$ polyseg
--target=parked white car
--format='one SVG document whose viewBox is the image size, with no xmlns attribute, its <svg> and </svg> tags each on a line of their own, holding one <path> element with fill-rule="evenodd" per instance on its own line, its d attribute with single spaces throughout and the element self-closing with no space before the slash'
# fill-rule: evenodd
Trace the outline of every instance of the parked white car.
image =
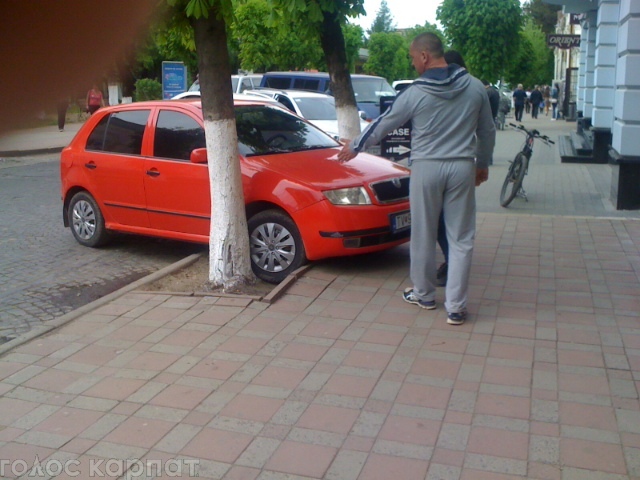
<svg viewBox="0 0 640 480">
<path fill-rule="evenodd" d="M 248 95 L 253 95 L 270 98 L 276 100 L 287 108 L 335 138 L 339 138 L 337 116 L 335 106 L 335 100 L 333 96 L 321 93 L 302 90 L 281 90 L 265 88 L 257 90 L 243 92 Z M 361 131 L 367 126 L 368 122 L 361 120 Z"/>
<path fill-rule="evenodd" d="M 259 87 L 263 76 L 262 74 L 246 74 L 242 75 L 231 75 L 232 86 L 232 90 L 234 94 L 242 93 L 246 90 L 251 90 Z M 199 92 L 200 88 L 199 79 L 197 77 L 186 93 L 191 92 Z M 189 97 L 181 97 L 185 99 Z"/>
</svg>

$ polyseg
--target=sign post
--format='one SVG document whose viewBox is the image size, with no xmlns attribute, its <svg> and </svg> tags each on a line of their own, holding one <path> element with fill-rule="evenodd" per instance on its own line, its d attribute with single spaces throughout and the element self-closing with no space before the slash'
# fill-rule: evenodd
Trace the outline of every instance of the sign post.
<svg viewBox="0 0 640 480">
<path fill-rule="evenodd" d="M 187 90 L 187 72 L 186 67 L 183 62 L 163 61 L 162 64 L 162 81 L 163 99 L 170 99 L 174 96 Z"/>
<path fill-rule="evenodd" d="M 380 142 L 381 148 L 380 156 L 384 157 L 397 162 L 409 156 L 411 149 L 411 122 L 408 122 L 401 127 L 396 129 L 385 136 Z M 382 115 L 393 102 L 395 97 L 391 96 L 387 97 L 380 97 L 380 112 Z"/>
</svg>

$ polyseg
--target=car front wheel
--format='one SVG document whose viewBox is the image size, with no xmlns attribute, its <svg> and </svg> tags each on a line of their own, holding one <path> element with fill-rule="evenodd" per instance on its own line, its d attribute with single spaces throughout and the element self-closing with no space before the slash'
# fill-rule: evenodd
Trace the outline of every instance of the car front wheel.
<svg viewBox="0 0 640 480">
<path fill-rule="evenodd" d="M 76 240 L 81 244 L 88 247 L 98 247 L 105 244 L 109 239 L 109 234 L 105 227 L 104 219 L 96 201 L 88 192 L 79 192 L 74 195 L 70 202 L 68 212 L 68 219 L 71 230 Z"/>
<path fill-rule="evenodd" d="M 248 225 L 250 237 L 250 252 L 252 268 L 257 277 L 269 283 L 279 283 L 306 262 L 306 257 L 303 243 L 298 229 L 293 220 L 283 212 L 276 210 L 269 210 L 258 213 L 248 220 Z"/>
</svg>

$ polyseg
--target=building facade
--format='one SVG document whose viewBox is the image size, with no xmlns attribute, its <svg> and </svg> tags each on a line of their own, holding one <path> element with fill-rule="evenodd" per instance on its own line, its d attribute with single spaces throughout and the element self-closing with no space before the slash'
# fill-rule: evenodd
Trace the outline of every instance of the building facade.
<svg viewBox="0 0 640 480">
<path fill-rule="evenodd" d="M 612 197 L 630 197 L 629 201 L 617 198 L 617 208 L 640 208 L 640 0 L 542 0 L 547 4 L 562 5 L 564 14 L 579 14 L 580 30 L 580 43 L 577 76 L 576 108 L 579 125 L 577 130 L 588 129 L 588 136 L 593 148 L 593 159 L 595 163 L 610 163 L 615 166 L 612 182 Z"/>
</svg>

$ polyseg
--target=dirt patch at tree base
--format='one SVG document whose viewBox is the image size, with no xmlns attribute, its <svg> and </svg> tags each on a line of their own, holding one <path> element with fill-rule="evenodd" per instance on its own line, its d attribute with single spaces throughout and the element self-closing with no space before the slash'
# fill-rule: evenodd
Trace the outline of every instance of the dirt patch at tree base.
<svg viewBox="0 0 640 480">
<path fill-rule="evenodd" d="M 258 279 L 254 285 L 244 285 L 232 291 L 224 291 L 219 288 L 212 288 L 208 281 L 209 267 L 209 259 L 208 255 L 201 255 L 195 262 L 169 274 L 151 283 L 145 285 L 140 290 L 156 292 L 170 292 L 186 294 L 229 294 L 246 295 L 263 297 L 269 294 L 277 285 L 269 284 Z"/>
</svg>

